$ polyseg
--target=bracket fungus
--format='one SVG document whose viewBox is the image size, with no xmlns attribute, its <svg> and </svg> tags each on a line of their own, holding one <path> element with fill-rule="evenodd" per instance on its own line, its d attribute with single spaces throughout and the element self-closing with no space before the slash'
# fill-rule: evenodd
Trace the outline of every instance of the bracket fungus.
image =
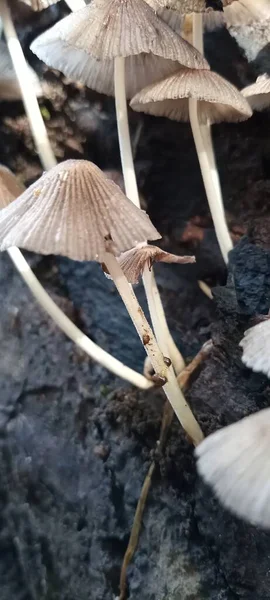
<svg viewBox="0 0 270 600">
<path fill-rule="evenodd" d="M 195 262 L 195 256 L 179 256 L 163 251 L 160 247 L 149 245 L 139 245 L 136 247 L 131 249 L 120 255 L 118 261 L 120 266 L 129 282 L 129 283 L 134 284 L 138 283 L 139 279 L 143 274 L 145 269 L 149 271 L 152 267 L 154 262 L 159 262 L 183 264 L 191 264 Z"/>
<path fill-rule="evenodd" d="M 107 179 L 100 169 L 88 161 L 68 160 L 58 165 L 45 174 L 18 198 L 0 213 L 0 228 L 1 250 L 16 245 L 44 254 L 54 253 L 64 255 L 75 260 L 94 260 L 105 265 L 115 284 L 155 370 L 156 377 L 162 383 L 164 391 L 172 405 L 183 427 L 197 446 L 203 437 L 202 431 L 186 402 L 178 385 L 172 368 L 167 364 L 135 295 L 117 261 L 116 256 L 140 242 L 160 237 L 147 215 L 127 199 L 115 183 Z"/>
<path fill-rule="evenodd" d="M 270 107 L 270 78 L 268 74 L 263 74 L 257 78 L 256 82 L 242 89 L 242 93 L 249 103 L 253 111 L 262 111 Z"/>
<path fill-rule="evenodd" d="M 128 381 L 132 384 L 142 389 L 149 389 L 153 384 L 140 374 L 128 367 L 101 348 L 90 339 L 77 327 L 72 322 L 63 312 L 52 299 L 37 279 L 27 262 L 20 251 L 17 247 L 10 247 L 7 250 L 10 257 L 21 276 L 42 308 L 47 312 L 61 330 L 77 345 L 93 359 L 116 375 Z M 0 215 L 2 209 L 6 207 L 26 190 L 10 170 L 2 165 L 0 165 Z"/>
<path fill-rule="evenodd" d="M 269 458 L 270 440 L 270 409 L 268 408 L 249 416 L 212 434 L 203 441 L 195 450 L 198 471 L 201 476 L 213 489 L 222 504 L 236 515 L 252 523 L 270 529 L 270 462 Z"/>
<path fill-rule="evenodd" d="M 213 122 L 245 120 L 251 116 L 252 112 L 247 101 L 235 87 L 216 73 L 206 70 L 181 69 L 181 70 L 159 82 L 147 87 L 136 95 L 131 101 L 130 105 L 135 110 L 158 116 L 164 116 L 174 120 L 183 121 L 188 121 L 190 117 L 190 106 L 189 99 L 196 101 L 195 109 L 198 123 L 191 121 L 193 133 L 208 201 L 221 250 L 225 259 L 232 246 L 225 220 L 222 199 L 218 196 L 214 180 L 216 174 L 214 160 L 211 147 L 209 143 L 209 137 L 202 137 L 205 132 L 203 126 Z"/>
</svg>

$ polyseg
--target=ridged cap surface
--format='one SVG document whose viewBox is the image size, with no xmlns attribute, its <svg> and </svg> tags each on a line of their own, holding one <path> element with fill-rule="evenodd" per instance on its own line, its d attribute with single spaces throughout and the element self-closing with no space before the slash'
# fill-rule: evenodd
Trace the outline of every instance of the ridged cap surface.
<svg viewBox="0 0 270 600">
<path fill-rule="evenodd" d="M 254 326 L 246 331 L 243 339 L 241 340 L 240 345 L 243 349 L 243 353 L 242 360 L 245 365 L 256 372 L 262 372 L 270 378 L 270 320 L 266 320 Z"/>
<path fill-rule="evenodd" d="M 134 248 L 122 254 L 119 258 L 119 263 L 125 275 L 130 283 L 136 284 L 142 274 L 144 267 L 147 266 L 150 270 L 154 262 L 160 262 L 184 264 L 189 263 L 195 263 L 195 256 L 179 256 L 166 252 L 159 248 L 151 245 L 145 245 L 143 246 Z"/>
<path fill-rule="evenodd" d="M 37 182 L 33 184 L 16 200 L 0 213 L 0 229 L 1 251 L 15 245 L 42 254 L 53 254 L 66 256 L 75 260 L 95 260 L 102 262 L 106 251 L 111 251 L 116 255 L 148 239 L 159 239 L 160 235 L 152 224 L 146 213 L 132 204 L 113 181 L 107 179 L 101 170 L 91 162 L 83 160 L 68 160 L 58 165 L 43 175 Z"/>
<path fill-rule="evenodd" d="M 131 101 L 130 105 L 134 110 L 157 116 L 164 116 L 176 121 L 189 121 L 189 114 L 188 99 L 193 98 L 199 101 L 198 108 L 199 119 L 201 123 L 216 123 L 224 121 L 240 121 L 249 118 L 252 114 L 251 108 L 242 94 L 230 83 L 219 75 L 211 71 L 199 70 L 182 69 L 174 74 L 157 83 L 147 87 L 136 95 Z"/>
<path fill-rule="evenodd" d="M 263 74 L 257 78 L 256 82 L 246 87 L 241 92 L 248 101 L 250 105 L 253 110 L 261 111 L 265 109 L 270 107 L 270 78 L 267 74 Z"/>
</svg>

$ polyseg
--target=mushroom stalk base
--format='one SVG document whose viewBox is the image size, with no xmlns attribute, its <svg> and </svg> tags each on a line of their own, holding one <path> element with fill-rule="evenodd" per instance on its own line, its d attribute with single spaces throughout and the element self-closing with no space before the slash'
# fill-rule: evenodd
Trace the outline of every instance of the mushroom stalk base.
<svg viewBox="0 0 270 600">
<path fill-rule="evenodd" d="M 125 305 L 154 368 L 156 374 L 162 377 L 166 377 L 167 381 L 164 385 L 163 389 L 172 407 L 182 426 L 192 440 L 195 446 L 201 442 L 204 436 L 200 427 L 186 401 L 179 387 L 172 367 L 166 367 L 163 355 L 159 348 L 152 331 L 139 304 L 132 288 L 126 278 L 115 257 L 108 252 L 104 257 L 104 261 L 108 270 Z"/>
<path fill-rule="evenodd" d="M 233 248 L 225 217 L 223 202 L 218 172 L 216 164 L 211 134 L 211 129 L 210 125 L 204 125 L 200 124 L 198 116 L 198 101 L 190 97 L 189 102 L 189 109 L 190 121 L 204 185 L 216 233 L 221 252 L 225 262 L 228 263 L 228 252 Z M 199 51 L 203 53 L 203 35 L 202 14 L 193 13 L 193 44 Z"/>
<path fill-rule="evenodd" d="M 47 133 L 40 111 L 38 103 L 29 74 L 29 70 L 19 41 L 13 24 L 9 8 L 6 0 L 0 0 L 0 15 L 2 19 L 3 28 L 7 43 L 8 48 L 21 91 L 23 102 L 37 150 L 43 166 L 47 170 L 56 165 L 56 161 L 50 145 Z"/>
<path fill-rule="evenodd" d="M 140 207 L 140 202 L 133 159 L 129 128 L 127 107 L 125 81 L 125 58 L 117 57 L 114 61 L 114 75 L 115 101 L 118 133 L 120 152 L 123 175 L 126 195 L 136 206 Z M 143 275 L 143 281 L 153 327 L 161 349 L 165 356 L 170 357 L 174 366 L 176 372 L 179 373 L 184 365 L 183 359 L 169 331 L 164 311 L 153 272 L 152 273 L 150 279 Z"/>
<path fill-rule="evenodd" d="M 62 311 L 51 298 L 40 283 L 34 274 L 18 248 L 13 247 L 8 249 L 8 253 L 16 268 L 36 299 L 57 325 L 70 339 L 93 359 L 116 375 L 128 381 L 134 385 L 142 389 L 152 388 L 153 384 L 139 373 L 126 366 L 102 349 L 78 329 Z"/>
</svg>

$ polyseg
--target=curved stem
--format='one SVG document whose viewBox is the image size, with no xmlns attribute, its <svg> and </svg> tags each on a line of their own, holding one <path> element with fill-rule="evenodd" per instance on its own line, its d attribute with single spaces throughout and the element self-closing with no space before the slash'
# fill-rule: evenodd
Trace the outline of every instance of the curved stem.
<svg viewBox="0 0 270 600">
<path fill-rule="evenodd" d="M 211 128 L 209 124 L 205 125 L 200 124 L 198 116 L 198 101 L 190 97 L 189 102 L 189 109 L 190 121 L 204 185 L 218 241 L 224 261 L 228 263 L 228 253 L 233 247 L 226 222 L 222 196 L 219 177 L 216 163 L 211 134 Z M 193 13 L 193 45 L 203 54 L 203 35 L 202 14 Z"/>
<path fill-rule="evenodd" d="M 166 367 L 163 355 L 160 350 L 149 324 L 148 323 L 135 295 L 116 259 L 112 254 L 107 253 L 103 259 L 109 272 L 127 309 L 137 331 L 144 345 L 146 351 L 157 374 L 162 377 L 166 377 L 167 381 L 163 387 L 165 393 L 182 426 L 192 440 L 195 446 L 198 445 L 203 438 L 203 434 L 201 429 L 186 401 L 179 387 L 172 367 Z"/>
<path fill-rule="evenodd" d="M 114 75 L 115 101 L 120 152 L 123 175 L 125 186 L 126 195 L 136 206 L 140 207 L 140 203 L 136 178 L 133 160 L 128 119 L 125 84 L 125 58 L 117 57 L 114 62 Z M 166 356 L 170 357 L 176 371 L 179 372 L 179 366 L 184 363 L 182 356 L 177 348 L 169 331 L 165 315 L 153 272 L 150 280 L 143 275 L 143 281 L 151 318 L 156 336 L 162 350 Z"/>
<path fill-rule="evenodd" d="M 72 341 L 89 355 L 92 359 L 96 361 L 116 375 L 128 381 L 134 385 L 142 389 L 149 389 L 153 384 L 140 374 L 123 364 L 101 348 L 80 331 L 55 303 L 39 282 L 18 248 L 13 247 L 8 249 L 8 253 L 15 266 L 34 296 L 42 307 L 49 315 L 57 325 Z"/>
<path fill-rule="evenodd" d="M 20 86 L 23 102 L 37 150 L 44 168 L 47 170 L 56 165 L 56 161 L 50 145 L 47 133 L 40 111 L 38 103 L 29 74 L 29 70 L 19 41 L 13 24 L 9 8 L 6 0 L 0 0 L 0 15 L 2 19 L 3 28 L 14 69 Z"/>
</svg>

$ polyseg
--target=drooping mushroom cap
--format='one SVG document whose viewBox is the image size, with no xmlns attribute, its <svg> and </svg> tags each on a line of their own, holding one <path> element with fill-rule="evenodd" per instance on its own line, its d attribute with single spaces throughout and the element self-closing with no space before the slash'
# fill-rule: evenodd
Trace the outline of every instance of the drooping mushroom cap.
<svg viewBox="0 0 270 600">
<path fill-rule="evenodd" d="M 35 11 L 40 11 L 47 8 L 52 5 L 58 2 L 60 0 L 20 0 L 23 2 L 28 6 L 32 8 Z"/>
<path fill-rule="evenodd" d="M 67 76 L 81 81 L 89 87 L 107 95 L 114 95 L 114 57 L 126 57 L 126 89 L 127 97 L 132 97 L 138 90 L 170 73 L 174 72 L 179 68 L 179 64 L 194 69 L 209 68 L 208 64 L 200 53 L 177 34 L 153 12 L 144 0 L 92 0 L 91 4 L 60 21 L 51 29 L 37 38 L 31 45 L 33 52 L 48 65 L 61 71 Z"/>
<path fill-rule="evenodd" d="M 17 179 L 15 175 L 6 167 L 0 163 L 0 210 L 7 206 L 21 194 L 22 194 L 25 188 Z"/>
<path fill-rule="evenodd" d="M 161 238 L 145 212 L 133 205 L 114 182 L 106 178 L 102 171 L 93 163 L 83 160 L 67 160 L 45 173 L 18 198 L 0 213 L 0 229 L 1 251 L 15 245 L 38 253 L 63 255 L 76 260 L 94 260 L 102 262 L 106 251 L 110 251 L 117 255 L 141 242 Z"/>
<path fill-rule="evenodd" d="M 16 101 L 21 99 L 21 93 L 17 78 L 14 69 L 7 46 L 4 41 L 0 40 L 0 100 L 11 101 Z M 29 73 L 31 77 L 32 87 L 34 88 L 35 92 L 38 97 L 42 96 L 42 89 L 38 78 L 36 74 L 32 68 L 28 64 Z"/>
<path fill-rule="evenodd" d="M 243 339 L 241 340 L 240 345 L 243 349 L 243 353 L 242 360 L 245 365 L 256 372 L 262 372 L 270 378 L 270 320 L 266 320 L 254 326 L 246 331 Z"/>
<path fill-rule="evenodd" d="M 267 408 L 218 431 L 206 438 L 196 449 L 195 453 L 198 460 L 197 467 L 202 478 L 212 487 L 222 504 L 240 517 L 249 521 L 254 524 L 269 528 L 270 524 L 270 419 L 270 409 Z"/>
<path fill-rule="evenodd" d="M 249 118 L 252 114 L 249 104 L 239 91 L 230 83 L 219 75 L 211 71 L 201 70 L 182 69 L 176 73 L 155 84 L 148 86 L 134 97 L 130 103 L 131 107 L 136 111 L 159 116 L 164 116 L 176 121 L 189 121 L 189 116 L 188 99 L 193 98 L 199 101 L 198 106 L 198 115 L 201 123 L 218 123 L 224 121 L 240 121 Z"/>
<path fill-rule="evenodd" d="M 120 255 L 119 259 L 119 263 L 126 277 L 131 284 L 136 284 L 143 272 L 144 267 L 147 266 L 150 270 L 154 262 L 160 262 L 184 264 L 189 263 L 195 263 L 195 256 L 178 256 L 164 251 L 158 247 L 150 245 L 143 245 L 131 249 Z"/>
<path fill-rule="evenodd" d="M 263 74 L 257 78 L 256 82 L 246 87 L 242 91 L 242 93 L 249 103 L 252 109 L 257 111 L 261 111 L 265 109 L 270 107 L 270 78 L 267 74 Z"/>
</svg>

